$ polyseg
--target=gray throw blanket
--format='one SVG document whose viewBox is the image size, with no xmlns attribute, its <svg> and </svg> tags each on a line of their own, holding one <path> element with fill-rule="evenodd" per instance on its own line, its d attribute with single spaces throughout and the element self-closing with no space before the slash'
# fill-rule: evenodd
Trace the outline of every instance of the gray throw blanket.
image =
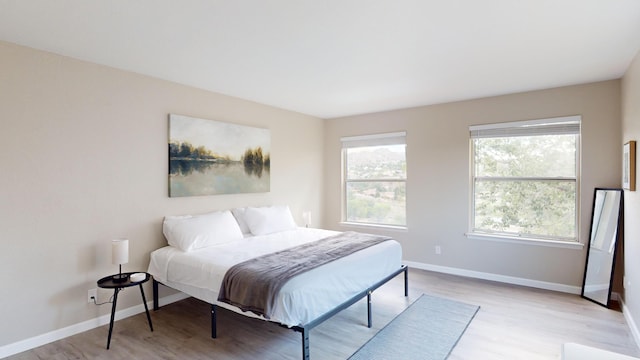
<svg viewBox="0 0 640 360">
<path fill-rule="evenodd" d="M 295 276 L 355 252 L 391 239 L 392 238 L 355 232 L 345 232 L 340 234 L 270 254 L 251 259 L 233 266 L 226 273 L 221 285 L 218 300 L 235 306 L 245 311 L 251 311 L 268 319 L 271 317 L 274 303 L 279 291 L 287 281 Z"/>
</svg>

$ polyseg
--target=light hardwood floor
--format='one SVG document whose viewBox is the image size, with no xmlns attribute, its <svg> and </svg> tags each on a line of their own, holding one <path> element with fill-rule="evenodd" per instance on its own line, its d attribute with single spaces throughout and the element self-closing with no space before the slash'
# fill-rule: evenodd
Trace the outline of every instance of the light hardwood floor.
<svg viewBox="0 0 640 360">
<path fill-rule="evenodd" d="M 366 303 L 362 301 L 345 310 L 310 332 L 311 358 L 315 360 L 345 359 L 354 352 L 380 329 L 423 293 L 444 297 L 481 306 L 480 310 L 449 357 L 453 360 L 465 359 L 559 359 L 562 343 L 575 342 L 633 356 L 640 356 L 640 351 L 635 344 L 622 313 L 604 308 L 574 295 L 411 269 L 409 299 L 403 296 L 402 275 L 373 293 L 373 329 L 366 328 Z M 263 321 L 252 319 L 224 310 L 220 311 L 218 322 L 218 339 L 210 339 L 209 304 L 190 298 L 166 306 L 151 314 L 155 332 L 149 331 L 145 315 L 141 314 L 116 322 L 110 350 L 105 350 L 108 325 L 7 358 L 13 360 L 56 359 L 299 359 L 301 354 L 300 334 Z"/>
</svg>

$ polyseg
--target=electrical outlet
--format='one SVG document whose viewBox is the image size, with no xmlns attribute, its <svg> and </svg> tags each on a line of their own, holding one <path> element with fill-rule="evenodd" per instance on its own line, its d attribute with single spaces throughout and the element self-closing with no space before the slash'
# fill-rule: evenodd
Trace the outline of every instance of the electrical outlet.
<svg viewBox="0 0 640 360">
<path fill-rule="evenodd" d="M 87 299 L 88 303 L 94 303 L 94 298 L 96 302 L 97 300 L 97 288 L 93 288 L 88 290 L 88 295 Z"/>
<path fill-rule="evenodd" d="M 441 253 L 441 246 L 437 245 L 435 247 L 435 254 L 440 255 Z"/>
</svg>

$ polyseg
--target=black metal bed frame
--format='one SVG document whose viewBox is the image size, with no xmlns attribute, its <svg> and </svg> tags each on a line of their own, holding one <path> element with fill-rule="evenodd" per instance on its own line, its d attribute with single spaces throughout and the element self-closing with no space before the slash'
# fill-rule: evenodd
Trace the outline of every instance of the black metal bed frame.
<svg viewBox="0 0 640 360">
<path fill-rule="evenodd" d="M 302 326 L 297 326 L 289 327 L 285 325 L 273 322 L 275 324 L 279 326 L 289 328 L 302 334 L 302 360 L 310 360 L 309 341 L 309 331 L 338 313 L 354 304 L 366 296 L 367 298 L 367 327 L 372 328 L 371 297 L 371 293 L 401 273 L 404 273 L 404 297 L 408 296 L 408 265 L 402 265 L 399 269 L 371 286 L 355 295 L 335 308 Z M 211 304 L 211 338 L 217 338 L 217 304 Z M 163 284 L 154 279 L 153 282 L 153 307 L 154 311 L 159 309 L 158 294 L 158 284 Z"/>
</svg>

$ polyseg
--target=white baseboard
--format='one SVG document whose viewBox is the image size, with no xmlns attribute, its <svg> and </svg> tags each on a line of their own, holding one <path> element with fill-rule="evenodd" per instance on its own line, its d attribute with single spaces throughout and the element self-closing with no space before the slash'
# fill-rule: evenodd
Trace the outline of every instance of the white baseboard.
<svg viewBox="0 0 640 360">
<path fill-rule="evenodd" d="M 32 349 L 64 338 L 102 326 L 110 322 L 110 313 L 105 315 L 43 334 L 0 347 L 0 359 Z M 116 311 L 115 316 L 115 321 L 145 312 L 143 304 L 141 304 L 121 310 Z M 159 299 L 159 305 L 162 306 L 190 297 L 183 293 L 177 293 Z M 150 300 L 146 305 L 152 310 L 153 303 Z M 106 337 L 105 339 L 105 347 L 106 345 Z"/>
<path fill-rule="evenodd" d="M 630 311 L 627 307 L 622 298 L 622 297 L 618 296 L 618 300 L 621 305 L 624 317 L 628 325 L 632 335 L 635 341 L 636 345 L 640 347 L 640 332 L 637 325 L 632 316 Z"/>
<path fill-rule="evenodd" d="M 419 269 L 443 273 L 461 276 L 481 279 L 494 281 L 531 287 L 562 292 L 574 294 L 581 294 L 581 287 L 535 280 L 495 274 L 468 270 L 456 268 L 421 263 L 409 261 L 402 262 L 410 267 Z"/>
</svg>

